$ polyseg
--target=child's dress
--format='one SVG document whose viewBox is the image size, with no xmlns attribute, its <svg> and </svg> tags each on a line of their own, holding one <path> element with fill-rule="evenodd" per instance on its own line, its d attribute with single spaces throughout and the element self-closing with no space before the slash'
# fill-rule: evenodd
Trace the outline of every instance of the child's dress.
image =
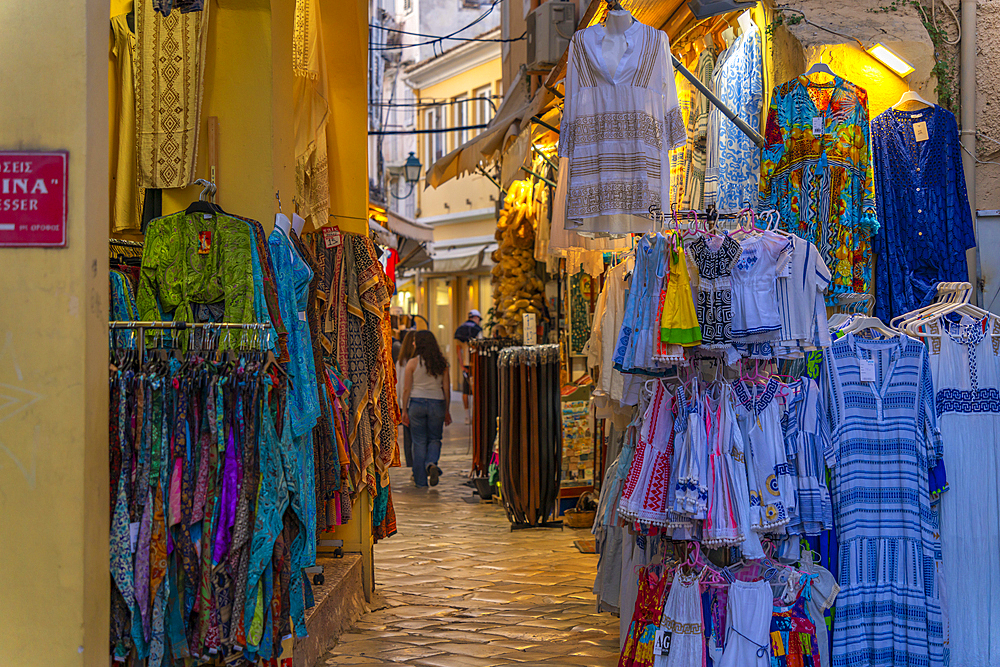
<svg viewBox="0 0 1000 667">
<path fill-rule="evenodd" d="M 686 347 L 700 345 L 702 338 L 701 330 L 695 310 L 683 246 L 678 246 L 676 252 L 668 247 L 666 253 L 670 263 L 670 271 L 662 313 L 660 336 L 661 342 L 677 344 Z"/>
<path fill-rule="evenodd" d="M 792 244 L 788 238 L 771 232 L 766 232 L 759 236 L 749 236 L 741 241 L 741 254 L 732 272 L 732 319 L 731 334 L 734 342 L 749 343 L 779 340 L 781 327 L 781 319 L 777 304 L 776 283 L 777 275 L 784 270 L 790 258 Z"/>
<path fill-rule="evenodd" d="M 619 667 L 652 667 L 653 663 L 654 640 L 661 614 L 664 586 L 667 578 L 662 578 L 647 569 L 642 569 L 638 578 L 638 593 L 632 619 L 618 663 Z"/>
<path fill-rule="evenodd" d="M 698 287 L 697 306 L 697 317 L 701 328 L 702 340 L 701 347 L 709 349 L 725 349 L 732 343 L 732 271 L 742 251 L 740 244 L 729 236 L 725 236 L 718 242 L 700 237 L 691 245 L 690 251 L 697 266 L 700 278 Z"/>
</svg>

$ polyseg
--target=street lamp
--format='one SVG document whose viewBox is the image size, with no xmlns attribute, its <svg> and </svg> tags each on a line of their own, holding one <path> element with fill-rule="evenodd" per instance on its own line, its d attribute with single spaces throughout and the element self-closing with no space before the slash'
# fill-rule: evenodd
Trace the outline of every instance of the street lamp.
<svg viewBox="0 0 1000 667">
<path fill-rule="evenodd" d="M 411 195 L 416 184 L 420 179 L 420 175 L 422 168 L 420 160 L 416 157 L 414 152 L 409 152 L 409 155 L 403 166 L 403 170 L 404 182 L 410 185 L 410 187 L 406 194 L 402 196 L 398 196 L 390 192 L 395 199 L 406 199 Z"/>
<path fill-rule="evenodd" d="M 409 156 L 404 164 L 404 181 L 409 184 L 414 184 L 419 181 L 422 165 L 419 159 L 416 157 L 414 152 L 409 152 Z"/>
</svg>

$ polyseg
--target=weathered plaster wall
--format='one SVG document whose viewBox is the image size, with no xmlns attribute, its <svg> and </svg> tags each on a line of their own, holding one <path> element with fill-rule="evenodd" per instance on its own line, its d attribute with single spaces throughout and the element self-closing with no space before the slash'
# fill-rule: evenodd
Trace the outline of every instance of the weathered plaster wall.
<svg viewBox="0 0 1000 667">
<path fill-rule="evenodd" d="M 979 0 L 977 13 L 977 130 L 1000 142 L 1000 3 L 995 0 Z M 1000 209 L 1000 164 L 977 164 L 977 178 L 976 209 Z M 977 143 L 978 160 L 1000 162 L 1000 145 L 980 137 Z"/>
</svg>

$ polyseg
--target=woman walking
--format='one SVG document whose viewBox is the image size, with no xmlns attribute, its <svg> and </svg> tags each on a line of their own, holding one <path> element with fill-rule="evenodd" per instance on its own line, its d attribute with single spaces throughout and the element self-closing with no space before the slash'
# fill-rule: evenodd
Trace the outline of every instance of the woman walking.
<svg viewBox="0 0 1000 667">
<path fill-rule="evenodd" d="M 397 399 L 402 415 L 406 415 L 406 406 L 403 400 L 403 395 L 406 366 L 410 359 L 414 357 L 416 331 L 412 330 L 405 332 L 396 364 L 397 390 Z M 412 468 L 411 432 L 404 417 L 403 430 L 403 446 L 405 465 Z"/>
<path fill-rule="evenodd" d="M 403 423 L 410 427 L 412 446 L 412 465 L 415 484 L 419 488 L 437 485 L 441 470 L 438 466 L 444 425 L 452 423 L 449 409 L 451 392 L 447 361 L 441 352 L 436 339 L 430 331 L 423 330 L 415 332 L 414 343 L 414 356 L 407 362 L 404 375 L 403 408 Z"/>
</svg>

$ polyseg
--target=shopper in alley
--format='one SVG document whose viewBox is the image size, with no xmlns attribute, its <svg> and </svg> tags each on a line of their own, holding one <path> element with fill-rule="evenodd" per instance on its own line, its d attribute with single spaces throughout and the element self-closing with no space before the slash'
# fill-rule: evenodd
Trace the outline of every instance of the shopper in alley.
<svg viewBox="0 0 1000 667">
<path fill-rule="evenodd" d="M 447 361 L 442 353 L 435 337 L 429 330 L 415 332 L 414 341 L 414 355 L 406 364 L 403 381 L 404 385 L 402 403 L 404 407 L 402 418 L 403 424 L 409 426 L 411 437 L 412 463 L 414 482 L 419 489 L 437 485 L 442 471 L 438 466 L 444 425 L 451 424 L 450 405 L 451 388 Z"/>
<path fill-rule="evenodd" d="M 471 356 L 468 351 L 468 344 L 473 340 L 484 337 L 481 325 L 482 317 L 480 311 L 476 309 L 471 309 L 468 314 L 467 321 L 460 325 L 455 332 L 454 337 L 457 342 L 457 350 L 459 367 L 462 372 L 462 395 L 463 405 L 466 412 L 466 424 L 471 424 L 470 396 L 472 395 L 471 370 Z"/>
</svg>

